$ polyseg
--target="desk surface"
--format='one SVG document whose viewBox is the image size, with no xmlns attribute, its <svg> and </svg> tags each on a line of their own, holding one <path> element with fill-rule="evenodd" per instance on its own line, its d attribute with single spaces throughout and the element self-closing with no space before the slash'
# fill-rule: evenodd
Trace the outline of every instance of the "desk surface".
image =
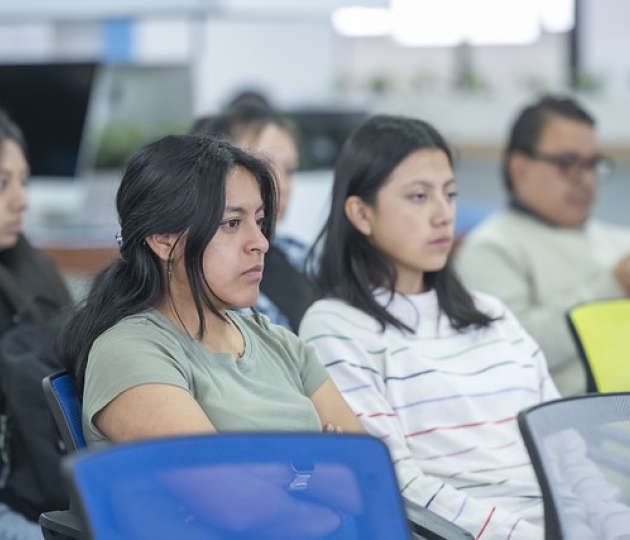
<svg viewBox="0 0 630 540">
<path fill-rule="evenodd" d="M 97 273 L 115 260 L 119 255 L 119 251 L 117 248 L 103 247 L 55 247 L 39 246 L 42 251 L 55 262 L 61 272 L 65 274 L 93 274 Z"/>
</svg>

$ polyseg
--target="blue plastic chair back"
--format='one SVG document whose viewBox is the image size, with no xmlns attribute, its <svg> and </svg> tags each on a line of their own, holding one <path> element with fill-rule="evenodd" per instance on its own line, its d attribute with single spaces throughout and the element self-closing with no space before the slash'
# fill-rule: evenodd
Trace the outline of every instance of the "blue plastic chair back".
<svg viewBox="0 0 630 540">
<path fill-rule="evenodd" d="M 65 463 L 93 538 L 112 540 L 151 539 L 289 540 L 323 539 L 336 540 L 407 539 L 410 535 L 389 453 L 383 442 L 369 436 L 354 435 L 292 434 L 224 434 L 167 438 L 113 446 L 98 451 L 76 454 Z"/>
<path fill-rule="evenodd" d="M 76 392 L 71 378 L 69 374 L 65 372 L 58 372 L 43 379 L 43 386 L 46 397 L 67 448 L 69 452 L 81 450 L 87 447 L 83 432 L 82 423 L 82 405 Z"/>
</svg>

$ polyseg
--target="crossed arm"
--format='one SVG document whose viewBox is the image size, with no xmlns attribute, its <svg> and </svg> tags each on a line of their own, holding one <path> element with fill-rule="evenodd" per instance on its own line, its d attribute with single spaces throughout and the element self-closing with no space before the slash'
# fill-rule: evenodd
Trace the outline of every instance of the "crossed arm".
<svg viewBox="0 0 630 540">
<path fill-rule="evenodd" d="M 217 432 L 207 416 L 191 394 L 183 388 L 166 384 L 143 384 L 131 388 L 121 393 L 95 415 L 94 424 L 111 440 L 119 442 L 158 437 L 210 433 Z M 365 433 L 365 429 L 339 392 L 331 379 L 327 379 L 311 397 L 324 429 L 328 424 L 345 432 Z"/>
</svg>

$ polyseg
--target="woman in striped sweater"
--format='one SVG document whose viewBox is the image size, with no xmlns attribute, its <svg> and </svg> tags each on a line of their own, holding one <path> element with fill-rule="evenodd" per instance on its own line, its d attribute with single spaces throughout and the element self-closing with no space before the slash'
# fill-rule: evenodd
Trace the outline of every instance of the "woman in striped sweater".
<svg viewBox="0 0 630 540">
<path fill-rule="evenodd" d="M 321 299 L 309 308 L 300 326 L 300 337 L 313 346 L 342 393 L 369 432 L 388 443 L 406 504 L 425 506 L 473 533 L 478 539 L 543 539 L 543 508 L 540 490 L 517 426 L 516 416 L 521 409 L 559 396 L 540 349 L 505 306 L 492 296 L 468 293 L 449 268 L 448 257 L 453 243 L 456 189 L 450 149 L 435 128 L 420 120 L 385 115 L 372 117 L 357 130 L 343 148 L 336 168 L 330 214 L 314 248 L 320 267 L 315 279 Z"/>
</svg>

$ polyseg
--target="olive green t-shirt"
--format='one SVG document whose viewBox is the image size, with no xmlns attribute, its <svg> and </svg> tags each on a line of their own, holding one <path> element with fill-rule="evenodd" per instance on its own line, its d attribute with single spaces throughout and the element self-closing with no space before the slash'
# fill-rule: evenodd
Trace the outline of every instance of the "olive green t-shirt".
<svg viewBox="0 0 630 540">
<path fill-rule="evenodd" d="M 229 315 L 241 331 L 245 341 L 245 354 L 237 360 L 231 354 L 213 352 L 175 326 L 156 310 L 152 309 L 122 320 L 96 339 L 90 351 L 86 373 L 83 408 L 83 427 L 88 446 L 100 446 L 110 441 L 93 424 L 94 415 L 125 390 L 142 384 L 155 383 L 175 385 L 190 392 L 218 431 L 322 431 L 321 423 L 310 397 L 329 378 L 313 350 L 284 328 L 270 324 L 265 317 L 243 316 L 231 311 Z"/>
</svg>

